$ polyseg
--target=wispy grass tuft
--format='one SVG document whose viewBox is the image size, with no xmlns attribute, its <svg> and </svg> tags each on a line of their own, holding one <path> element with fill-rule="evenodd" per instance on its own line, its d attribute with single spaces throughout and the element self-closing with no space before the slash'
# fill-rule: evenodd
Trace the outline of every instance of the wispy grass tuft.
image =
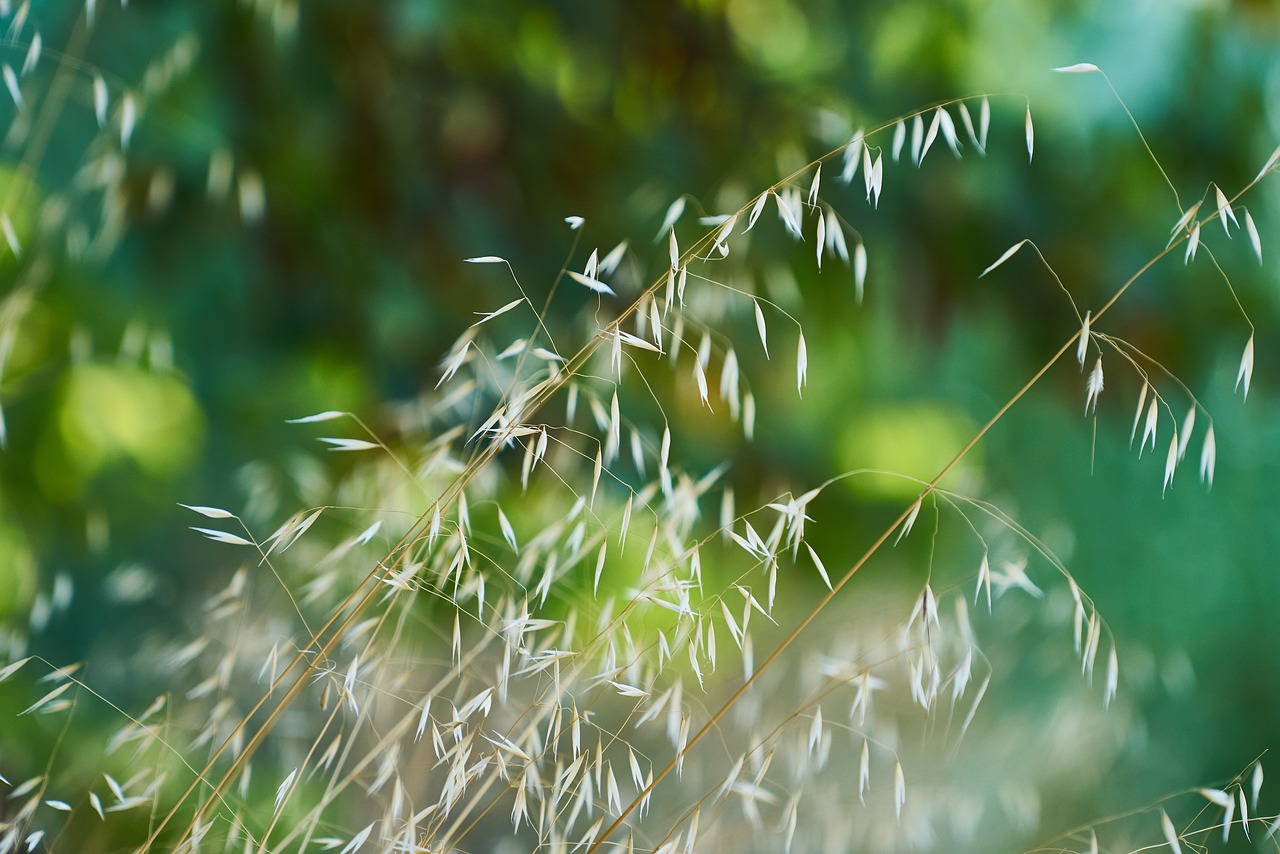
<svg viewBox="0 0 1280 854">
<path fill-rule="evenodd" d="M 857 132 L 851 140 L 756 192 L 741 206 L 694 220 L 684 195 L 669 205 L 652 242 L 604 240 L 587 220 L 569 217 L 567 262 L 550 276 L 579 311 L 571 329 L 530 300 L 513 266 L 496 254 L 467 258 L 506 293 L 481 305 L 417 398 L 363 421 L 337 409 L 292 418 L 298 441 L 354 458 L 325 477 L 323 502 L 245 511 L 188 503 L 195 533 L 226 546 L 237 567 L 151 665 L 166 690 L 143 709 L 119 709 L 84 676 L 22 654 L 18 638 L 0 681 L 28 678 L 23 716 L 70 730 L 78 705 L 107 704 L 116 718 L 99 757 L 52 755 L 46 766 L 6 785 L 0 852 L 55 849 L 100 835 L 118 850 L 476 851 L 929 850 L 1036 833 L 1041 796 L 1018 749 L 982 711 L 1019 659 L 1004 647 L 1025 623 L 1043 627 L 1045 656 L 1062 664 L 1061 705 L 1046 742 L 1079 745 L 1106 715 L 1124 715 L 1124 649 L 1064 560 L 989 497 L 948 475 L 1051 373 L 1081 384 L 1086 418 L 1110 407 L 1117 375 L 1141 383 L 1132 431 L 1139 456 L 1170 435 L 1160 489 L 1182 488 L 1174 475 L 1198 436 L 1200 480 L 1211 487 L 1217 459 L 1212 416 L 1188 388 L 1119 333 L 1113 311 L 1136 283 L 1180 250 L 1187 265 L 1210 258 L 1240 310 L 1238 387 L 1247 398 L 1254 369 L 1254 328 L 1201 227 L 1216 218 L 1228 236 L 1244 227 L 1259 261 L 1262 239 L 1245 202 L 1276 161 L 1230 195 L 1214 183 L 1190 209 L 1179 209 L 1172 239 L 1097 306 L 1081 306 L 1028 236 L 970 275 L 998 289 L 1030 245 L 1067 299 L 1062 315 L 1074 330 L 930 479 L 902 476 L 913 495 L 874 538 L 834 554 L 811 534 L 841 525 L 828 498 L 834 484 L 880 471 L 832 471 L 817 481 L 758 485 L 725 464 L 688 463 L 697 428 L 736 432 L 750 443 L 804 409 L 811 375 L 833 370 L 806 341 L 802 311 L 750 285 L 775 261 L 774 237 L 802 245 L 788 261 L 817 268 L 851 313 L 882 288 L 863 230 L 897 187 L 920 181 L 935 142 L 956 156 L 1021 157 L 991 138 L 992 98 L 980 95 L 941 102 Z M 44 66 L 35 34 L 20 72 L 4 64 L 4 81 L 20 114 L 63 86 L 62 103 L 102 128 L 87 157 L 102 197 L 117 191 L 111 169 L 146 130 L 147 91 L 121 91 L 75 63 L 74 42 L 42 94 L 33 80 Z M 1278 820 L 1257 811 L 1263 765 L 1255 761 L 1242 778 L 1141 808 L 1150 844 L 1199 846 L 1209 833 L 1273 834 Z M 0 221 L 11 252 L 25 260 L 60 233 L 72 254 L 103 249 L 123 228 L 106 201 L 102 228 L 87 238 L 69 223 L 22 237 L 7 214 Z M 208 166 L 211 196 L 235 191 L 244 222 L 259 222 L 269 201 L 261 176 L 218 150 Z M 872 560 L 916 561 L 927 554 L 917 589 L 851 582 Z M 1098 850 L 1120 820 L 1103 819 L 1047 847 Z M 946 770 L 978 753 L 990 776 L 971 786 Z M 1016 95 L 1028 158 L 1036 148 L 1030 103 Z M 1052 756 L 1069 773 L 1088 761 L 1068 746 Z M 783 414 L 757 425 L 762 404 Z M 1057 70 L 1097 73 L 1085 63 Z"/>
</svg>

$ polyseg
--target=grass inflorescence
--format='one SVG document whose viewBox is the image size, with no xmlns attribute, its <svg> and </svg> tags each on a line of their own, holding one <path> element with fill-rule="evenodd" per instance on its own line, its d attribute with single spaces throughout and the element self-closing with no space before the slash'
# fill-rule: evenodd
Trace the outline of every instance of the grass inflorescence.
<svg viewBox="0 0 1280 854">
<path fill-rule="evenodd" d="M 1214 482 L 1217 446 L 1212 416 L 1184 384 L 1112 327 L 1127 292 L 1160 264 L 1209 262 L 1231 283 L 1209 247 L 1209 227 L 1245 235 L 1260 261 L 1263 248 L 1248 196 L 1278 166 L 1274 154 L 1253 180 L 1229 193 L 1212 184 L 1192 206 L 1178 204 L 1170 239 L 1095 306 L 1080 305 L 1031 238 L 991 250 L 992 263 L 972 278 L 995 282 L 1032 254 L 1063 294 L 1073 333 L 930 475 L 835 470 L 814 481 L 778 484 L 742 476 L 728 461 L 702 465 L 703 433 L 759 443 L 807 405 L 810 377 L 834 367 L 814 358 L 801 308 L 756 283 L 777 257 L 818 268 L 852 313 L 878 289 L 874 245 L 858 225 L 938 155 L 1035 158 L 1032 106 L 1014 95 L 1025 150 L 1003 150 L 993 135 L 993 98 L 977 95 L 937 103 L 870 128 L 724 212 L 697 216 L 684 195 L 668 206 L 656 233 L 595 249 L 591 221 L 566 220 L 567 258 L 548 289 L 525 288 L 528 273 L 494 254 L 466 259 L 507 293 L 481 306 L 418 396 L 374 417 L 334 410 L 292 418 L 299 435 L 356 461 L 324 481 L 316 502 L 261 513 L 186 503 L 193 531 L 242 557 L 164 653 L 148 652 L 149 676 L 165 686 L 154 702 L 127 710 L 94 689 L 93 675 L 28 656 L 19 637 L 0 680 L 33 679 L 22 714 L 75 728 L 77 705 L 106 705 L 118 726 L 103 736 L 102 757 L 53 756 L 8 786 L 0 851 L 59 849 L 107 838 L 102 850 L 463 851 L 923 850 L 1021 839 L 1037 830 L 1039 796 L 1011 739 L 1023 738 L 980 714 L 1005 669 L 1021 666 L 1003 645 L 1025 623 L 1040 626 L 1067 683 L 1052 724 L 1063 745 L 1081 744 L 1118 701 L 1124 656 L 1097 605 L 1053 548 L 961 474 L 970 454 L 1049 374 L 1078 374 L 1085 415 L 1096 418 L 1113 371 L 1140 385 L 1131 444 L 1163 457 L 1161 488 L 1168 491 L 1189 452 L 1206 487 Z M 106 212 L 95 234 L 55 221 L 26 241 L 6 214 L 0 224 L 15 257 L 59 233 L 73 255 L 110 242 L 122 228 L 108 166 L 126 160 L 147 103 L 76 64 L 75 37 L 49 84 L 67 111 L 82 111 L 103 129 L 88 152 Z M 1147 821 L 1144 838 L 1177 850 L 1213 834 L 1266 833 L 1260 760 L 1223 786 L 1199 789 L 1070 832 L 1042 850 L 1092 850 L 1125 820 Z M 896 477 L 910 495 L 877 534 L 841 553 L 812 533 L 838 526 L 828 495 L 847 480 Z M 875 559 L 923 569 L 917 586 L 851 582 Z M 1235 385 L 1247 397 L 1253 376 L 1255 335 L 1235 290 L 1242 350 Z M 245 220 L 260 219 L 268 200 L 259 176 L 247 169 L 234 181 Z M 221 149 L 210 157 L 209 188 L 227 193 L 233 167 Z M 947 763 L 986 769 L 978 786 L 958 784 Z M 25 84 L 8 64 L 4 79 L 23 118 Z M 569 321 L 534 296 L 544 292 L 578 307 Z M 3 318 L 15 329 L 25 290 L 7 294 Z M 1179 825 L 1169 815 L 1195 796 L 1204 809 Z M 1089 755 L 1053 756 L 1068 773 Z M 1094 65 L 1058 70 L 1098 75 Z"/>
</svg>

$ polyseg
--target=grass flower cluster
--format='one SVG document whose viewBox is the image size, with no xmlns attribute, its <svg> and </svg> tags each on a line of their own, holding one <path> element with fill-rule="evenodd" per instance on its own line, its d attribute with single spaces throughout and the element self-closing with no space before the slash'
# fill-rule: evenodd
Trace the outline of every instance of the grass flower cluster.
<svg viewBox="0 0 1280 854">
<path fill-rule="evenodd" d="M 1036 157 L 1035 122 L 1026 100 L 977 95 L 936 104 L 857 132 L 850 141 L 724 210 L 698 213 L 691 197 L 675 199 L 652 233 L 598 248 L 591 221 L 565 220 L 566 259 L 550 288 L 556 312 L 521 283 L 529 275 L 497 254 L 465 259 L 507 296 L 482 304 L 419 395 L 376 414 L 327 411 L 294 418 L 298 444 L 314 440 L 349 465 L 294 473 L 305 504 L 283 508 L 252 483 L 246 509 L 211 507 L 188 495 L 192 534 L 217 542 L 238 565 L 189 619 L 190 631 L 128 663 L 165 687 L 152 703 L 126 708 L 95 689 L 93 675 L 31 656 L 20 633 L 7 638 L 0 687 L 24 700 L 15 719 L 42 731 L 77 728 L 79 706 L 111 709 L 100 756 L 54 754 L 20 774 L 0 752 L 0 851 L 632 851 L 991 850 L 1036 833 L 1040 793 L 999 769 L 1022 764 L 1000 721 L 983 715 L 1003 671 L 1020 665 L 1007 640 L 1040 626 L 1063 695 L 1046 740 L 1072 746 L 1121 708 L 1124 653 L 1091 597 L 1049 545 L 959 474 L 971 451 L 1049 374 L 1076 376 L 1085 415 L 1107 408 L 1113 374 L 1140 386 L 1131 432 L 1135 455 L 1163 456 L 1162 490 L 1181 480 L 1186 455 L 1207 489 L 1218 461 L 1212 416 L 1186 386 L 1112 328 L 1129 290 L 1161 264 L 1209 264 L 1232 286 L 1212 250 L 1218 227 L 1264 256 L 1249 194 L 1277 168 L 1280 149 L 1240 188 L 1211 187 L 1172 215 L 1169 241 L 1097 306 L 1078 305 L 1062 284 L 1075 331 L 929 480 L 906 478 L 915 497 L 871 540 L 836 554 L 812 537 L 816 529 L 842 530 L 826 498 L 841 482 L 885 472 L 833 471 L 817 482 L 759 483 L 723 461 L 701 466 L 707 435 L 733 433 L 750 443 L 804 410 L 810 376 L 837 368 L 812 357 L 802 308 L 753 283 L 776 260 L 815 266 L 852 313 L 878 289 L 875 243 L 864 235 L 880 204 L 939 157 Z M 21 335 L 22 308 L 43 284 L 27 244 L 107 256 L 124 223 L 123 181 L 130 146 L 145 128 L 147 100 L 191 59 L 182 41 L 134 93 L 65 61 L 38 85 L 65 89 L 67 109 L 98 128 L 74 187 L 100 208 L 96 223 L 76 221 L 86 202 L 46 206 L 29 226 L 0 215 L 17 274 L 3 298 L 4 342 Z M 1091 851 L 1158 845 L 1186 851 L 1239 832 L 1263 839 L 1277 827 L 1259 808 L 1263 764 L 1254 762 L 1237 779 L 1072 831 L 1041 849 Z M 11 15 L 10 39 L 26 38 L 26 61 L 2 67 L 17 113 L 10 133 L 49 134 L 31 108 L 42 42 Z M 271 195 L 258 176 L 218 152 L 208 170 L 214 197 L 236 190 L 245 220 L 260 219 Z M 925 581 L 907 594 L 859 574 L 873 560 L 911 561 L 928 552 Z M 983 279 L 996 289 L 1017 263 L 1054 267 L 1030 239 L 992 248 Z M 1254 329 L 1240 299 L 1238 391 L 1247 397 L 1254 375 Z M 1020 118 L 1012 151 L 998 132 L 1011 102 Z M 1065 774 L 1088 761 L 1087 749 L 1055 756 Z M 147 193 L 160 210 L 169 191 L 160 172 Z M 964 785 L 947 767 L 980 769 L 980 785 Z M 46 611 L 64 606 L 67 593 L 40 600 Z M 1102 74 L 1084 63 L 1059 72 Z"/>
</svg>

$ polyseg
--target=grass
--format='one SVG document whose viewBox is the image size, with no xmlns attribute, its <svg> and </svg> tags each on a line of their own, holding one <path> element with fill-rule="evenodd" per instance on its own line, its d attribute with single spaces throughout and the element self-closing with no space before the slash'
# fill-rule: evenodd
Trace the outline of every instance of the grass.
<svg viewBox="0 0 1280 854">
<path fill-rule="evenodd" d="M 1217 443 L 1210 414 L 1183 383 L 1110 328 L 1129 290 L 1159 265 L 1208 263 L 1223 275 L 1248 330 L 1253 326 L 1208 243 L 1211 228 L 1245 235 L 1262 258 L 1248 196 L 1277 166 L 1275 157 L 1229 196 L 1215 185 L 1177 216 L 1169 241 L 1094 307 L 1077 305 L 1063 284 L 1076 330 L 929 476 L 886 473 L 912 496 L 850 557 L 815 538 L 814 529 L 839 527 L 829 493 L 876 470 L 835 471 L 809 482 L 761 485 L 725 464 L 697 465 L 706 434 L 764 441 L 803 414 L 811 376 L 839 367 L 814 361 L 799 310 L 751 283 L 778 258 L 824 268 L 853 312 L 876 286 L 875 249 L 858 229 L 897 184 L 921 180 L 914 170 L 944 153 L 1033 158 L 1032 109 L 1022 119 L 1026 150 L 1000 151 L 989 138 L 991 100 L 977 95 L 930 106 L 877 126 L 765 188 L 725 215 L 696 219 L 683 196 L 669 207 L 652 252 L 646 239 L 591 252 L 591 222 L 566 221 L 567 256 L 543 302 L 501 256 L 468 259 L 508 289 L 458 339 L 421 395 L 365 422 L 358 413 L 328 411 L 295 419 L 297 430 L 356 460 L 334 477 L 323 500 L 275 517 L 187 504 L 195 532 L 241 554 L 241 565 L 192 617 L 192 631 L 129 662 L 165 687 L 153 703 L 127 710 L 94 689 L 92 677 L 16 652 L 0 680 L 31 679 L 20 723 L 55 744 L 45 767 L 9 784 L 0 850 L 636 851 L 997 848 L 1037 834 L 1040 806 L 1014 742 L 1043 737 L 1067 772 L 1088 765 L 1088 739 L 1118 695 L 1124 658 L 1105 619 L 1051 547 L 954 471 L 1050 375 L 1077 376 L 1086 415 L 1106 399 L 1103 367 L 1141 381 L 1132 441 L 1162 457 L 1162 490 L 1181 474 L 1188 452 L 1206 487 L 1214 480 Z M 1220 787 L 1188 791 L 1067 832 L 1036 850 L 1195 845 L 1237 827 L 1262 837 L 1275 817 L 1258 813 L 1261 761 Z M 982 714 L 992 689 L 1027 664 L 1001 647 L 1025 625 L 1058 633 L 1057 712 L 1049 721 L 1006 725 Z M 57 747 L 85 705 L 107 705 L 118 725 L 102 734 L 103 756 L 68 755 Z M 917 587 L 854 582 L 873 560 L 923 570 Z M 1032 249 L 1055 280 L 1051 261 L 1026 239 L 996 255 L 980 276 L 996 280 Z M 237 180 L 246 218 L 262 217 L 267 191 L 251 170 Z M 135 132 L 136 104 L 107 123 L 121 157 Z M 1236 386 L 1247 397 L 1253 373 L 1254 335 L 1243 336 Z M 955 781 L 951 762 L 985 775 L 976 787 Z M 1204 807 L 1179 826 L 1168 816 L 1193 801 Z M 579 306 L 571 321 L 549 307 L 553 299 Z"/>
</svg>

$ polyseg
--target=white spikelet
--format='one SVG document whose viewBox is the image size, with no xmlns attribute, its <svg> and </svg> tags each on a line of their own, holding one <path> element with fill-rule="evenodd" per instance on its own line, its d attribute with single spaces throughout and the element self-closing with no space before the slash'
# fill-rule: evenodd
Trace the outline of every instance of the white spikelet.
<svg viewBox="0 0 1280 854">
<path fill-rule="evenodd" d="M 873 177 L 873 196 L 872 201 L 873 207 L 878 207 L 878 202 L 882 193 L 883 185 L 883 166 L 882 153 L 878 153 L 872 167 Z"/>
<path fill-rule="evenodd" d="M 105 126 L 107 121 L 107 113 L 109 101 L 108 90 L 104 80 L 100 75 L 95 75 L 93 82 L 94 105 L 95 117 L 100 128 Z"/>
<path fill-rule="evenodd" d="M 902 767 L 900 761 L 895 765 L 894 784 L 894 793 L 895 811 L 896 817 L 900 819 L 901 811 L 906 799 L 905 779 Z"/>
<path fill-rule="evenodd" d="M 1231 803 L 1231 796 L 1223 790 L 1211 788 L 1202 788 L 1197 791 L 1208 800 L 1221 808 L 1226 809 Z"/>
<path fill-rule="evenodd" d="M 992 607 L 991 596 L 991 576 L 988 553 L 984 553 L 979 569 L 976 589 L 975 590 L 974 603 L 976 605 L 982 592 L 985 588 L 989 614 Z"/>
<path fill-rule="evenodd" d="M 1227 236 L 1230 237 L 1230 230 L 1228 225 L 1228 221 L 1235 224 L 1238 229 L 1239 223 L 1231 206 L 1227 198 L 1220 188 L 1214 185 L 1217 212 Z"/>
<path fill-rule="evenodd" d="M 4 64 L 2 69 L 5 84 L 13 101 L 18 109 L 21 110 L 24 104 L 17 75 L 12 67 L 8 64 Z"/>
<path fill-rule="evenodd" d="M 864 738 L 860 755 L 859 768 L 859 800 L 865 803 L 864 797 L 869 783 L 869 752 L 868 741 Z"/>
<path fill-rule="evenodd" d="M 1166 812 L 1162 809 L 1160 813 L 1161 828 L 1167 843 L 1174 854 L 1181 854 L 1182 850 L 1179 841 L 1177 833 L 1172 822 Z"/>
<path fill-rule="evenodd" d="M 960 143 L 954 122 L 950 115 L 945 108 L 939 107 L 940 129 L 948 146 L 957 158 L 961 157 L 960 147 Z"/>
<path fill-rule="evenodd" d="M 819 210 L 817 217 L 815 243 L 816 262 L 819 270 L 821 270 L 823 253 L 826 246 L 826 223 L 824 214 Z"/>
<path fill-rule="evenodd" d="M 1196 420 L 1196 408 L 1193 403 L 1184 419 L 1181 430 L 1181 436 L 1178 448 L 1178 461 L 1181 462 L 1185 454 L 1190 438 L 1193 433 Z"/>
<path fill-rule="evenodd" d="M 1243 351 L 1235 387 L 1239 390 L 1243 382 L 1243 394 L 1245 401 L 1247 399 L 1254 367 L 1254 337 L 1252 333 Z"/>
<path fill-rule="evenodd" d="M 22 66 L 21 73 L 24 76 L 31 72 L 36 66 L 41 55 L 42 49 L 42 38 L 40 34 L 36 33 L 30 42 L 26 56 Z"/>
<path fill-rule="evenodd" d="M 664 216 L 663 222 L 658 232 L 658 239 L 664 231 L 665 232 L 672 228 L 682 215 L 684 211 L 686 203 L 685 197 L 681 196 L 671 203 Z"/>
<path fill-rule="evenodd" d="M 1249 822 L 1248 805 L 1243 785 L 1238 791 L 1239 810 L 1241 819 L 1241 825 L 1246 837 L 1249 838 Z"/>
<path fill-rule="evenodd" d="M 1083 369 L 1085 356 L 1087 352 L 1090 336 L 1091 312 L 1086 312 L 1078 342 L 1076 356 L 1081 369 Z"/>
<path fill-rule="evenodd" d="M 1033 159 L 1034 141 L 1034 130 L 1030 108 L 1028 103 L 1025 118 L 1025 123 L 1026 141 L 1028 153 L 1028 159 L 1030 163 Z"/>
<path fill-rule="evenodd" d="M 1140 394 L 1131 432 L 1130 447 L 1135 437 L 1138 424 L 1142 417 L 1150 387 L 1149 383 L 1144 380 L 1144 383 Z"/>
<path fill-rule="evenodd" d="M 1050 70 L 1059 73 L 1063 73 L 1072 74 L 1098 72 L 1100 69 L 1095 65 L 1091 63 L 1078 63 L 1067 66 L 1057 67 Z"/>
<path fill-rule="evenodd" d="M 1194 259 L 1200 240 L 1200 224 L 1196 223 L 1193 228 L 1188 242 L 1186 251 L 1184 255 L 1184 264 L 1188 264 Z"/>
<path fill-rule="evenodd" d="M 918 160 L 918 164 L 922 162 L 936 138 L 939 129 L 941 108 L 940 107 L 935 109 L 934 115 L 925 136 Z"/>
<path fill-rule="evenodd" d="M 22 255 L 22 248 L 11 220 L 7 213 L 0 211 L 0 231 L 2 231 L 6 243 L 17 258 Z"/>
<path fill-rule="evenodd" d="M 956 105 L 963 124 L 970 140 L 981 155 L 985 156 L 985 152 L 982 148 L 971 115 L 965 102 L 961 101 Z"/>
<path fill-rule="evenodd" d="M 1201 480 L 1205 483 L 1208 488 L 1212 488 L 1216 464 L 1216 441 L 1212 424 L 1210 424 L 1206 432 L 1203 442 L 1199 468 Z"/>
<path fill-rule="evenodd" d="M 1113 644 L 1108 659 L 1106 685 L 1104 693 L 1104 707 L 1109 707 L 1110 703 L 1114 698 L 1116 694 L 1118 686 L 1118 658 L 1116 649 Z"/>
<path fill-rule="evenodd" d="M 769 196 L 767 191 L 759 196 L 751 210 L 748 221 L 748 225 L 744 231 L 750 231 L 758 219 Z"/>
<path fill-rule="evenodd" d="M 1167 491 L 1168 486 L 1172 483 L 1178 458 L 1178 450 L 1179 442 L 1177 430 L 1175 428 L 1171 441 L 1169 449 L 1167 454 L 1162 492 Z"/>
<path fill-rule="evenodd" d="M 1147 413 L 1142 440 L 1139 451 L 1140 457 L 1150 437 L 1152 450 L 1154 450 L 1158 423 L 1158 397 L 1153 397 L 1150 402 Z"/>
<path fill-rule="evenodd" d="M 867 255 L 864 244 L 860 240 L 855 247 L 853 261 L 855 285 L 855 297 L 857 304 L 861 304 L 863 300 L 867 267 Z"/>
<path fill-rule="evenodd" d="M 807 383 L 807 348 L 803 332 L 799 334 L 797 353 L 797 386 L 798 392 L 802 395 L 803 389 Z"/>
<path fill-rule="evenodd" d="M 1170 244 L 1177 237 L 1178 233 L 1188 227 L 1197 213 L 1201 205 L 1201 202 L 1197 202 L 1184 212 L 1182 214 L 1171 230 Z"/>
<path fill-rule="evenodd" d="M 1101 357 L 1099 356 L 1087 380 L 1087 395 L 1085 411 L 1087 415 L 1091 409 L 1096 412 L 1097 401 L 1100 394 L 1104 387 L 1104 381 L 1102 363 Z"/>
<path fill-rule="evenodd" d="M 131 141 L 137 118 L 137 107 L 136 102 L 132 94 L 126 94 L 121 102 L 120 137 L 121 146 L 127 149 Z"/>
<path fill-rule="evenodd" d="M 1028 241 L 1024 239 L 1015 244 L 1004 252 L 998 259 L 982 271 L 978 278 L 981 278 L 1000 266 L 1017 252 Z"/>
<path fill-rule="evenodd" d="M 1280 160 L 1280 146 L 1277 146 L 1272 153 L 1254 180 L 1256 182 L 1273 169 Z"/>
<path fill-rule="evenodd" d="M 911 507 L 909 512 L 901 528 L 898 536 L 895 541 L 895 545 L 902 539 L 909 534 L 917 518 L 921 508 L 922 501 L 918 498 Z"/>
<path fill-rule="evenodd" d="M 706 376 L 700 360 L 695 360 L 693 368 L 694 377 L 702 403 L 709 409 L 711 408 L 708 397 L 708 392 Z"/>
<path fill-rule="evenodd" d="M 1247 233 L 1254 252 L 1260 264 L 1262 261 L 1262 248 L 1259 233 L 1250 212 L 1245 210 L 1245 229 Z"/>
<path fill-rule="evenodd" d="M 843 167 L 840 179 L 843 184 L 849 184 L 855 176 L 861 161 L 864 143 L 862 130 L 858 130 L 843 151 Z"/>
<path fill-rule="evenodd" d="M 979 116 L 979 146 L 985 150 L 987 146 L 988 131 L 990 124 L 990 107 L 989 98 L 984 95 L 980 105 Z"/>
<path fill-rule="evenodd" d="M 764 316 L 762 310 L 758 301 L 753 301 L 755 318 L 758 332 L 760 339 L 766 358 L 769 358 L 767 339 L 767 330 Z"/>
</svg>

